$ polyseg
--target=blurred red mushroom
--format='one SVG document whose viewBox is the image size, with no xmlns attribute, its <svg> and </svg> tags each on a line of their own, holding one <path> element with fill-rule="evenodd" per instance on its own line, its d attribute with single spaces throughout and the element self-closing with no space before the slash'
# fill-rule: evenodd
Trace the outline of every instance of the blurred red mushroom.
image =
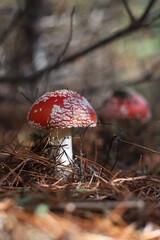
<svg viewBox="0 0 160 240">
<path fill-rule="evenodd" d="M 72 149 L 72 137 L 71 128 L 78 128 L 91 126 L 92 127 L 96 126 L 97 119 L 95 112 L 89 103 L 84 97 L 73 91 L 67 90 L 58 90 L 54 92 L 48 92 L 43 95 L 32 105 L 28 114 L 28 122 L 31 126 L 44 129 L 49 128 L 52 132 L 50 141 L 55 145 L 60 145 L 59 155 L 61 155 L 61 162 L 67 166 L 71 161 L 73 156 Z"/>
<path fill-rule="evenodd" d="M 104 102 L 101 113 L 102 117 L 106 119 L 110 118 L 115 119 L 130 120 L 134 119 L 138 120 L 142 122 L 146 122 L 151 119 L 151 112 L 149 108 L 148 104 L 144 97 L 135 91 L 130 91 L 118 90 L 120 91 L 115 91 L 111 97 Z"/>
<path fill-rule="evenodd" d="M 112 140 L 114 135 L 117 135 L 127 140 L 132 142 L 136 141 L 136 143 L 143 145 L 147 138 L 143 135 L 147 134 L 148 128 L 148 122 L 151 118 L 151 112 L 148 104 L 144 97 L 135 91 L 131 90 L 115 90 L 112 94 L 103 104 L 100 114 L 100 116 L 102 123 L 109 119 L 115 120 L 117 122 L 115 126 L 114 124 L 111 126 L 103 125 L 103 129 L 101 133 L 100 133 L 103 138 L 102 146 L 105 150 L 108 143 L 109 145 Z M 119 154 L 120 162 L 126 163 L 131 165 L 133 159 L 133 165 L 135 162 L 135 156 L 140 156 L 141 152 L 132 146 L 127 146 L 121 143 Z"/>
</svg>

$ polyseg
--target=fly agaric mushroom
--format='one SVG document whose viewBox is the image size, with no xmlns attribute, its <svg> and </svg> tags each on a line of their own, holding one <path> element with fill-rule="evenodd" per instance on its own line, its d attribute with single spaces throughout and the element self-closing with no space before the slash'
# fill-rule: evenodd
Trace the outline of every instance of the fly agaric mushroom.
<svg viewBox="0 0 160 240">
<path fill-rule="evenodd" d="M 104 102 L 104 105 L 101 113 L 102 117 L 109 118 L 127 120 L 135 119 L 140 121 L 143 122 L 147 122 L 151 117 L 151 113 L 147 102 L 144 98 L 144 97 L 134 91 L 130 91 L 118 90 L 119 91 L 115 91 L 111 97 L 112 98 L 110 98 Z"/>
<path fill-rule="evenodd" d="M 84 97 L 73 91 L 67 90 L 58 90 L 54 92 L 48 92 L 41 96 L 31 107 L 28 114 L 28 122 L 31 126 L 45 129 L 48 128 L 52 130 L 51 139 L 50 141 L 56 145 L 59 144 L 60 148 L 59 155 L 61 155 L 61 161 L 64 165 L 68 165 L 72 159 L 73 155 L 72 150 L 72 140 L 71 129 L 74 128 L 89 127 L 87 126 L 95 127 L 97 120 L 95 112 L 89 103 Z"/>
</svg>

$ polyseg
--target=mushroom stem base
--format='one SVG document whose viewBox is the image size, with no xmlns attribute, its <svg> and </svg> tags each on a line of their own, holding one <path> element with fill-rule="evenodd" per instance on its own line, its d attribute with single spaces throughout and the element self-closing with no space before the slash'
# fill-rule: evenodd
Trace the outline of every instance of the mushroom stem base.
<svg viewBox="0 0 160 240">
<path fill-rule="evenodd" d="M 72 144 L 72 131 L 69 127 L 68 129 L 57 129 L 53 131 L 50 137 L 50 143 L 55 146 L 57 146 L 59 150 L 58 151 L 58 156 L 57 156 L 60 161 L 63 165 L 69 165 L 72 161 L 73 157 Z"/>
</svg>

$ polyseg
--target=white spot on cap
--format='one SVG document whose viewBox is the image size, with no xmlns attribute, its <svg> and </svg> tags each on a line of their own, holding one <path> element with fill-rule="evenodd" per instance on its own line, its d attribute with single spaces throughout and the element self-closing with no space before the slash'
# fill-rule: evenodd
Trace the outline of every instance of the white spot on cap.
<svg viewBox="0 0 160 240">
<path fill-rule="evenodd" d="M 123 116 L 127 116 L 128 114 L 127 108 L 125 106 L 121 106 L 120 108 L 120 112 Z"/>
</svg>

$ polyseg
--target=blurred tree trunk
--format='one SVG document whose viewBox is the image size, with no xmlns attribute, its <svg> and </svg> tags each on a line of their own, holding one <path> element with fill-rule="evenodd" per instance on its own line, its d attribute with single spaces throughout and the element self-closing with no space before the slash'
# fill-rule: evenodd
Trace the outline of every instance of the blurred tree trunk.
<svg viewBox="0 0 160 240">
<path fill-rule="evenodd" d="M 25 16 L 22 20 L 18 29 L 17 32 L 15 43 L 14 53 L 12 55 L 12 59 L 10 59 L 9 70 L 14 75 L 22 74 L 26 73 L 27 74 L 31 72 L 32 71 L 36 70 L 36 71 L 47 65 L 47 58 L 45 50 L 42 46 L 40 42 L 41 30 L 39 24 L 44 14 L 44 0 L 24 0 L 23 5 L 24 6 L 18 6 L 24 8 Z"/>
<path fill-rule="evenodd" d="M 28 52 L 30 61 L 35 69 L 33 70 L 38 70 L 47 65 L 47 59 L 45 51 L 42 46 L 40 42 L 41 31 L 39 25 L 40 21 L 44 14 L 44 4 L 45 6 L 44 0 L 25 0 L 25 7 L 27 12 L 28 12 L 27 16 L 25 20 L 24 26 L 25 36 L 28 43 Z"/>
</svg>

